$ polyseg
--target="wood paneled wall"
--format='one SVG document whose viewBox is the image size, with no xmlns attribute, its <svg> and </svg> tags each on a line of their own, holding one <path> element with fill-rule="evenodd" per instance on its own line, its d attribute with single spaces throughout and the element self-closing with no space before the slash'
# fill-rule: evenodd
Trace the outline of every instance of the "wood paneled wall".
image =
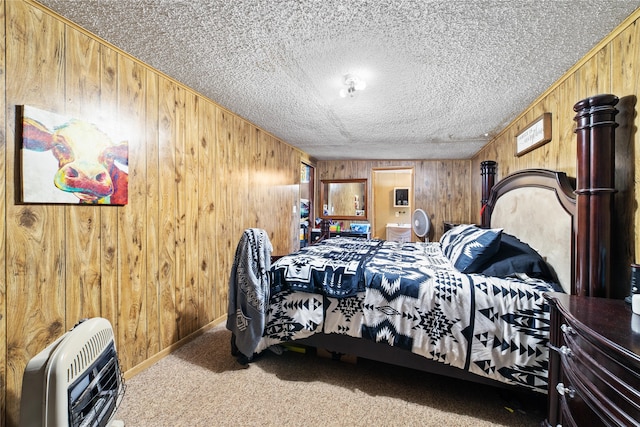
<svg viewBox="0 0 640 427">
<path fill-rule="evenodd" d="M 27 360 L 84 317 L 102 316 L 110 320 L 115 329 L 119 354 L 124 369 L 129 371 L 226 314 L 228 279 L 236 245 L 244 228 L 257 227 L 268 230 L 276 254 L 289 253 L 297 248 L 297 218 L 291 209 L 298 204 L 300 160 L 308 157 L 243 119 L 60 18 L 27 1 L 0 1 L 3 33 L 0 58 L 3 92 L 0 162 L 4 182 L 0 206 L 0 267 L 3 274 L 0 283 L 0 374 L 2 425 L 17 425 L 23 371 Z M 98 123 L 116 123 L 129 139 L 129 203 L 125 206 L 32 205 L 20 204 L 19 149 L 16 133 L 17 107 L 28 105 Z"/>
<path fill-rule="evenodd" d="M 480 182 L 480 166 L 472 167 L 471 160 L 395 161 L 359 160 L 333 161 L 318 161 L 316 171 L 318 180 L 327 179 L 337 179 L 364 178 L 368 180 L 367 208 L 368 220 L 372 221 L 373 207 L 372 198 L 373 192 L 371 186 L 373 169 L 396 169 L 402 167 L 410 167 L 414 169 L 414 205 L 411 209 L 420 208 L 426 211 L 431 220 L 434 233 L 432 239 L 439 239 L 443 231 L 443 221 L 450 221 L 461 223 L 467 223 L 477 221 L 476 216 L 480 209 L 480 201 L 474 204 L 469 198 L 472 182 Z M 320 203 L 316 203 L 316 215 L 320 215 L 319 207 Z"/>
<path fill-rule="evenodd" d="M 297 249 L 298 223 L 292 208 L 298 204 L 300 161 L 309 157 L 223 108 L 27 0 L 0 0 L 1 27 L 0 82 L 5 95 L 1 114 L 0 163 L 5 185 L 0 188 L 0 270 L 4 273 L 0 282 L 0 377 L 1 424 L 17 425 L 22 375 L 26 361 L 81 318 L 100 315 L 112 321 L 124 370 L 129 370 L 167 351 L 180 340 L 226 314 L 227 281 L 237 242 L 244 228 L 259 227 L 268 230 L 276 255 Z M 555 168 L 575 176 L 575 142 L 572 105 L 579 99 L 606 91 L 622 97 L 616 143 L 616 208 L 614 269 L 620 277 L 618 294 L 628 291 L 628 263 L 636 258 L 640 220 L 634 182 L 640 181 L 637 107 L 640 73 L 640 43 L 635 14 L 502 132 L 473 159 L 445 161 L 318 161 L 316 178 L 369 178 L 373 168 L 414 167 L 415 175 L 414 205 L 429 212 L 439 239 L 443 221 L 479 222 L 480 194 L 479 178 L 481 160 L 497 160 L 498 178 L 525 167 Z M 16 139 L 16 110 L 18 105 L 30 105 L 58 113 L 79 116 L 96 122 L 115 121 L 130 135 L 129 204 L 125 206 L 25 205 L 19 203 L 19 143 Z M 553 114 L 553 141 L 521 157 L 513 157 L 516 132 L 545 111 Z"/>
<path fill-rule="evenodd" d="M 640 181 L 640 137 L 638 133 L 639 123 L 637 111 L 640 92 L 640 8 L 568 72 L 473 158 L 473 169 L 478 168 L 482 160 L 494 160 L 498 161 L 497 180 L 519 169 L 536 167 L 560 170 L 571 176 L 576 177 L 576 141 L 573 105 L 580 100 L 600 93 L 612 93 L 619 97 L 615 149 L 615 184 L 618 192 L 615 196 L 612 258 L 613 296 L 622 297 L 629 294 L 630 263 L 638 261 L 640 215 L 637 210 L 640 197 L 634 183 Z M 544 112 L 552 113 L 552 141 L 520 157 L 515 156 L 515 135 Z M 473 204 L 477 205 L 481 197 L 481 187 L 473 186 L 472 191 Z"/>
</svg>

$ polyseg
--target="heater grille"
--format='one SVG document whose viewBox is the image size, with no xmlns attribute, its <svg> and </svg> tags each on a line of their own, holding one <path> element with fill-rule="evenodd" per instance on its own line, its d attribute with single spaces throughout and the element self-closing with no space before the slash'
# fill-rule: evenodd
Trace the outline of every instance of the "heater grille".
<svg viewBox="0 0 640 427">
<path fill-rule="evenodd" d="M 98 317 L 83 320 L 32 358 L 26 366 L 23 378 L 20 414 L 20 427 L 40 426 L 99 427 L 112 426 L 116 424 L 112 419 L 122 399 L 125 389 L 124 381 L 118 360 L 112 326 L 107 319 Z"/>
<path fill-rule="evenodd" d="M 114 339 L 111 327 L 96 331 L 95 335 L 91 336 L 84 345 L 80 348 L 67 369 L 67 382 L 70 384 L 74 382 L 78 376 L 83 374 L 87 368 L 93 364 Z"/>
<path fill-rule="evenodd" d="M 114 345 L 111 341 L 105 350 L 100 353 L 94 363 L 87 365 L 83 371 L 78 374 L 75 382 L 68 388 L 69 410 L 69 426 L 76 427 L 94 426 L 99 427 L 107 425 L 111 416 L 115 411 L 124 392 L 123 382 Z M 77 360 L 82 364 L 85 360 L 87 355 L 96 348 L 96 342 L 90 342 L 83 348 L 88 351 L 79 353 Z M 73 371 L 77 364 L 73 363 Z"/>
</svg>

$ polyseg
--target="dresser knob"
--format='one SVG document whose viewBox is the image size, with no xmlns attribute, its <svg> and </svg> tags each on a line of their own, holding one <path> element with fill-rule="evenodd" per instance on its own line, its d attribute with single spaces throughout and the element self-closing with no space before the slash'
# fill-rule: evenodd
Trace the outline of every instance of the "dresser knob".
<svg viewBox="0 0 640 427">
<path fill-rule="evenodd" d="M 565 396 L 565 395 L 570 398 L 574 398 L 575 394 L 575 390 L 573 387 L 569 386 L 570 387 L 565 387 L 563 383 L 561 382 L 557 384 L 556 389 L 559 394 L 563 396 Z"/>
<path fill-rule="evenodd" d="M 562 332 L 563 332 L 566 334 L 574 334 L 576 333 L 574 329 L 570 326 L 565 324 L 562 324 L 560 328 L 561 328 Z"/>
<path fill-rule="evenodd" d="M 564 345 L 560 347 L 555 346 L 549 343 L 548 346 L 550 349 L 568 357 L 572 357 L 573 353 L 571 349 Z"/>
<path fill-rule="evenodd" d="M 559 352 L 564 355 L 568 357 L 571 357 L 573 354 L 571 349 L 564 345 L 560 347 Z"/>
</svg>

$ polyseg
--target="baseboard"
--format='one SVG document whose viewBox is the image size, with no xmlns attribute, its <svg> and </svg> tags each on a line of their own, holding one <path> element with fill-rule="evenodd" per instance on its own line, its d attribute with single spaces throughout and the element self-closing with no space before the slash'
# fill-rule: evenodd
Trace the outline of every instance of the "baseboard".
<svg viewBox="0 0 640 427">
<path fill-rule="evenodd" d="M 227 317 L 225 313 L 225 315 L 200 328 L 184 338 L 172 344 L 139 364 L 123 373 L 125 380 L 128 380 L 151 366 L 177 349 L 203 334 L 210 329 L 225 321 Z"/>
</svg>

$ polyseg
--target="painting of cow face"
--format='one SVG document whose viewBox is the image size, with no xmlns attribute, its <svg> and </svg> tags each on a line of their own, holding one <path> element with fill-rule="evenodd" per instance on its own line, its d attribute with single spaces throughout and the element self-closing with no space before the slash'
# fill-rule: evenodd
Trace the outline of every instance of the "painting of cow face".
<svg viewBox="0 0 640 427">
<path fill-rule="evenodd" d="M 23 201 L 27 203 L 71 203 L 125 205 L 128 200 L 128 142 L 119 142 L 94 124 L 74 118 L 62 116 L 24 105 L 22 125 L 22 165 Z"/>
</svg>

